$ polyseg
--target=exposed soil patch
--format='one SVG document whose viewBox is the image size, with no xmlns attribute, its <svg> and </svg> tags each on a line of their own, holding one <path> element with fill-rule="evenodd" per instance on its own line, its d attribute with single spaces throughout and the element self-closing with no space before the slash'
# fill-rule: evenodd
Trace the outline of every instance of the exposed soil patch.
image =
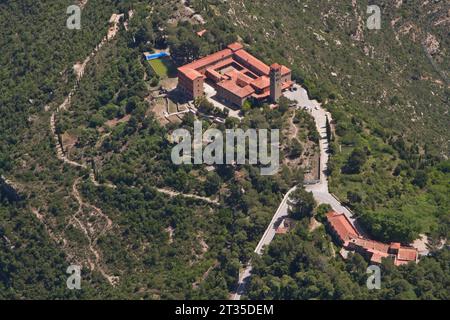
<svg viewBox="0 0 450 320">
<path fill-rule="evenodd" d="M 119 277 L 109 275 L 104 268 L 101 253 L 98 248 L 97 243 L 98 238 L 111 230 L 113 225 L 112 221 L 109 218 L 101 209 L 93 205 L 84 202 L 78 190 L 78 185 L 80 181 L 79 177 L 74 183 L 72 189 L 72 195 L 76 200 L 79 207 L 76 213 L 71 218 L 70 223 L 81 230 L 87 239 L 89 244 L 88 247 L 95 259 L 93 261 L 89 256 L 88 258 L 89 266 L 92 271 L 96 269 L 104 276 L 111 285 L 115 286 L 119 282 Z"/>
<path fill-rule="evenodd" d="M 116 126 L 121 123 L 128 122 L 130 120 L 131 116 L 131 115 L 128 114 L 123 117 L 119 119 L 117 118 L 110 120 L 106 121 L 105 124 L 106 126 L 110 128 L 114 128 Z"/>
<path fill-rule="evenodd" d="M 286 130 L 285 134 L 288 138 L 287 141 L 290 142 L 296 140 L 302 145 L 303 149 L 302 153 L 298 158 L 293 158 L 285 157 L 283 161 L 284 164 L 290 167 L 300 167 L 305 169 L 305 180 L 312 180 L 316 179 L 318 175 L 319 165 L 319 155 L 317 151 L 316 145 L 311 141 L 302 142 L 299 137 L 300 128 L 298 126 L 294 121 L 296 114 L 295 110 L 293 110 L 289 118 L 288 123 L 288 127 Z M 283 147 L 287 147 L 286 145 Z"/>
<path fill-rule="evenodd" d="M 166 109 L 166 105 L 164 99 L 157 98 L 157 99 L 152 100 L 151 105 L 148 110 L 149 111 L 154 113 L 157 120 L 161 125 L 166 125 L 171 122 L 170 121 L 166 119 L 165 115 Z"/>
<path fill-rule="evenodd" d="M 168 227 L 164 230 L 168 233 L 169 237 L 169 244 L 172 244 L 174 240 L 173 241 L 174 231 L 175 231 L 173 227 L 171 226 Z"/>
<path fill-rule="evenodd" d="M 318 222 L 314 217 L 312 218 L 311 218 L 309 226 L 309 231 L 312 232 L 321 226 L 322 226 L 322 223 Z"/>
</svg>

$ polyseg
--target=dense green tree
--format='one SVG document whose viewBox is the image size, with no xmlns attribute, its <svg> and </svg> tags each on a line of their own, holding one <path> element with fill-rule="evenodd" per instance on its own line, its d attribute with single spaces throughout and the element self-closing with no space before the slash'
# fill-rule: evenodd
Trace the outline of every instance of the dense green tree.
<svg viewBox="0 0 450 320">
<path fill-rule="evenodd" d="M 330 144 L 332 140 L 332 134 L 331 127 L 328 116 L 326 116 L 326 134 L 328 143 Z"/>
<path fill-rule="evenodd" d="M 301 144 L 297 139 L 293 139 L 290 145 L 289 156 L 289 157 L 293 159 L 297 158 L 301 156 L 303 151 L 303 148 Z"/>
<path fill-rule="evenodd" d="M 316 203 L 313 197 L 312 193 L 308 192 L 301 188 L 298 188 L 289 196 L 288 203 L 290 207 L 289 210 L 289 214 L 296 219 L 300 219 L 306 217 L 312 217 L 313 213 Z"/>
<path fill-rule="evenodd" d="M 420 188 L 424 188 L 426 186 L 428 177 L 426 172 L 422 170 L 418 170 L 416 173 L 414 178 L 412 182 Z"/>
<path fill-rule="evenodd" d="M 357 148 L 351 153 L 346 165 L 343 169 L 344 172 L 350 174 L 356 174 L 360 173 L 363 167 L 367 160 L 367 156 L 365 151 L 361 149 Z"/>
<path fill-rule="evenodd" d="M 211 195 L 216 194 L 219 190 L 221 184 L 221 180 L 219 175 L 218 174 L 214 172 L 210 172 L 206 177 L 205 186 L 205 192 L 208 196 Z"/>
</svg>

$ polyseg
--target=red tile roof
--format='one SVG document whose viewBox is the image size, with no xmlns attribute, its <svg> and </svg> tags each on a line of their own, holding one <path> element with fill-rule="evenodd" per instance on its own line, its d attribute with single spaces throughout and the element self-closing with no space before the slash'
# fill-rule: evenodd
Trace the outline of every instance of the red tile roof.
<svg viewBox="0 0 450 320">
<path fill-rule="evenodd" d="M 268 76 L 270 72 L 270 68 L 264 63 L 255 57 L 244 50 L 240 50 L 236 52 L 235 51 L 235 55 L 253 67 L 263 75 L 267 75 Z"/>
<path fill-rule="evenodd" d="M 281 68 L 281 72 L 283 76 L 289 73 L 291 73 L 291 69 L 287 68 L 286 66 L 282 65 Z"/>
<path fill-rule="evenodd" d="M 179 68 L 182 69 L 196 69 L 194 70 L 200 69 L 218 62 L 220 60 L 231 57 L 232 53 L 233 52 L 229 49 L 225 49 L 218 52 L 212 54 L 200 59 L 183 66 Z"/>
<path fill-rule="evenodd" d="M 260 77 L 252 82 L 252 86 L 253 86 L 258 89 L 262 90 L 270 86 L 270 79 L 266 76 L 264 75 Z"/>
<path fill-rule="evenodd" d="M 357 245 L 364 248 L 365 249 L 370 252 L 374 252 L 376 251 L 381 253 L 385 253 L 387 254 L 389 250 L 389 245 L 385 244 L 386 243 L 379 242 L 372 240 L 366 239 L 362 237 L 350 240 Z"/>
<path fill-rule="evenodd" d="M 355 249 L 355 246 L 370 255 L 370 261 L 376 263 L 381 263 L 382 258 L 386 258 L 394 255 L 394 264 L 397 266 L 405 264 L 412 261 L 417 261 L 418 253 L 417 249 L 410 247 L 404 247 L 399 243 L 395 242 L 388 244 L 364 238 L 357 231 L 346 216 L 332 211 L 327 214 L 327 219 L 329 223 L 338 235 L 343 243 L 343 247 L 347 249 Z"/>
<path fill-rule="evenodd" d="M 416 262 L 418 257 L 418 253 L 417 249 L 408 247 L 401 247 L 398 251 L 398 253 L 395 258 L 394 263 L 397 266 L 403 265 L 408 263 L 411 262 Z"/>
<path fill-rule="evenodd" d="M 327 220 L 343 242 L 355 238 L 359 238 L 359 233 L 354 227 L 346 216 L 342 213 L 337 213 L 333 211 L 327 214 Z"/>
<path fill-rule="evenodd" d="M 266 98 L 270 96 L 270 90 L 266 90 L 264 91 L 260 94 L 254 93 L 252 96 L 253 98 L 258 99 L 262 99 Z M 275 104 L 272 109 L 276 109 L 278 106 Z"/>
<path fill-rule="evenodd" d="M 279 63 L 275 63 L 273 64 L 272 64 L 270 68 L 272 69 L 279 70 L 281 69 L 281 73 L 283 76 L 289 73 L 291 73 L 291 69 L 290 69 L 283 65 L 277 64 Z"/>
<path fill-rule="evenodd" d="M 204 77 L 201 73 L 193 69 L 187 68 L 178 68 L 178 71 L 182 73 L 188 78 L 191 80 L 194 80 L 199 78 Z"/>
<path fill-rule="evenodd" d="M 380 263 L 382 262 L 382 258 L 386 258 L 390 256 L 388 253 L 381 252 L 377 251 L 374 251 L 370 259 L 370 261 L 376 263 Z"/>
<path fill-rule="evenodd" d="M 221 81 L 224 77 L 224 76 L 212 68 L 208 68 L 206 71 L 206 75 L 210 76 L 210 77 L 214 78 L 214 81 Z"/>
<path fill-rule="evenodd" d="M 269 80 L 270 67 L 244 50 L 240 43 L 232 43 L 225 49 L 205 57 L 183 66 L 178 69 L 180 73 L 185 75 L 189 80 L 194 80 L 200 77 L 205 77 L 203 74 L 210 78 L 220 87 L 239 97 L 243 98 L 252 95 L 257 98 L 264 98 L 270 96 L 270 78 Z M 281 69 L 283 75 L 292 72 L 286 67 L 275 63 L 276 68 Z M 293 82 L 284 82 L 281 89 L 286 89 L 291 86 Z M 229 67 L 230 71 L 222 74 L 225 67 Z M 255 89 L 259 92 L 257 95 Z M 249 73 L 252 77 L 248 77 Z"/>
<path fill-rule="evenodd" d="M 399 259 L 397 260 L 411 261 L 415 261 L 417 257 L 417 250 L 414 248 L 401 247 L 398 252 L 397 258 Z"/>
<path fill-rule="evenodd" d="M 393 242 L 390 244 L 390 248 L 394 250 L 396 250 L 400 249 L 401 245 L 399 242 Z"/>
<path fill-rule="evenodd" d="M 277 233 L 275 234 L 286 234 L 288 232 L 288 228 L 284 227 L 281 227 L 281 226 L 277 228 L 275 232 Z"/>
<path fill-rule="evenodd" d="M 277 63 L 275 63 L 271 65 L 270 68 L 274 70 L 280 71 L 281 69 L 281 65 Z"/>
<path fill-rule="evenodd" d="M 231 79 L 237 82 L 245 83 L 245 85 L 249 85 L 250 84 L 255 80 L 236 70 L 233 70 L 225 74 Z"/>
<path fill-rule="evenodd" d="M 233 51 L 237 51 L 243 49 L 243 45 L 237 42 L 236 42 L 234 43 L 233 43 L 229 45 L 228 44 L 228 48 L 232 50 Z"/>
<path fill-rule="evenodd" d="M 226 90 L 241 98 L 244 98 L 250 96 L 253 92 L 254 94 L 254 89 L 249 85 L 247 85 L 243 87 L 238 86 L 234 80 L 226 80 L 218 83 L 216 84 L 220 87 L 221 87 Z"/>
<path fill-rule="evenodd" d="M 226 66 L 231 64 L 236 63 L 232 57 L 231 55 L 230 57 L 223 60 L 219 61 L 211 66 L 210 68 L 217 70 L 221 69 Z"/>
</svg>

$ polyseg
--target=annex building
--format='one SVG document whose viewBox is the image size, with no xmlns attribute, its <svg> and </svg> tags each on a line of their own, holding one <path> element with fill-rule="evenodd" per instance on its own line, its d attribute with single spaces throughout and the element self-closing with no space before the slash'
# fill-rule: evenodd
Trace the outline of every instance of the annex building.
<svg viewBox="0 0 450 320">
<path fill-rule="evenodd" d="M 178 88 L 186 94 L 189 98 L 194 99 L 204 95 L 204 82 L 207 81 L 216 89 L 218 97 L 234 105 L 241 107 L 247 99 L 252 98 L 259 100 L 270 100 L 274 102 L 278 101 L 282 94 L 283 90 L 290 88 L 293 84 L 291 80 L 291 70 L 283 65 L 275 64 L 271 65 L 270 67 L 247 52 L 240 43 L 232 43 L 225 49 L 178 68 Z"/>
<path fill-rule="evenodd" d="M 344 249 L 358 252 L 372 263 L 380 264 L 383 258 L 392 258 L 396 266 L 406 264 L 413 261 L 417 263 L 418 257 L 418 253 L 415 248 L 402 246 L 401 244 L 395 242 L 388 244 L 364 238 L 355 228 L 345 214 L 341 213 L 332 212 L 327 213 L 327 221 L 330 229 L 334 237 L 337 241 Z"/>
</svg>

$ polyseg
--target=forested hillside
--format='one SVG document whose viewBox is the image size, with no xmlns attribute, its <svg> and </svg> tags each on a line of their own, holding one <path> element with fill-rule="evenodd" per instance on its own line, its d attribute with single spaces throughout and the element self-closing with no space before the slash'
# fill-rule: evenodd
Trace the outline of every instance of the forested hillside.
<svg viewBox="0 0 450 320">
<path fill-rule="evenodd" d="M 399 268 L 395 267 L 391 261 L 385 260 L 381 267 L 381 290 L 368 290 L 366 284 L 367 278 L 364 274 L 369 264 L 359 255 L 353 255 L 344 261 L 335 258 L 336 253 L 329 237 L 325 233 L 322 227 L 312 232 L 308 231 L 308 221 L 304 219 L 291 234 L 279 237 L 270 247 L 265 255 L 255 263 L 254 272 L 255 276 L 252 278 L 248 294 L 249 299 L 267 299 L 271 300 L 308 299 L 334 300 L 339 299 L 378 299 L 382 300 L 425 299 L 433 299 L 448 300 L 450 282 L 448 261 L 450 253 L 448 249 L 442 250 L 430 257 L 423 258 L 418 265 L 413 264 Z"/>
<path fill-rule="evenodd" d="M 234 291 L 241 267 L 253 257 L 256 272 L 247 297 L 268 299 L 401 298 L 448 299 L 448 250 L 435 250 L 442 239 L 448 238 L 450 209 L 449 199 L 450 177 L 448 159 L 448 86 L 438 70 L 448 70 L 448 38 L 444 27 L 449 25 L 440 2 L 421 5 L 411 1 L 396 8 L 381 1 L 385 13 L 382 31 L 357 33 L 358 15 L 363 20 L 366 2 L 292 1 L 182 1 L 175 0 L 75 1 L 82 6 L 82 30 L 66 29 L 67 8 L 73 1 L 0 0 L 0 139 L 0 171 L 18 194 L 14 195 L 0 187 L 0 299 L 114 298 L 125 299 L 226 299 Z M 176 123 L 162 124 L 154 114 L 157 86 L 164 81 L 142 58 L 142 52 L 170 49 L 174 65 L 179 65 L 217 50 L 238 39 L 250 51 L 266 62 L 278 61 L 292 67 L 295 78 L 332 113 L 331 189 L 357 213 L 367 230 L 379 240 L 409 242 L 425 232 L 434 244 L 432 255 L 418 265 L 397 270 L 387 264 L 389 287 L 373 296 L 363 288 L 366 264 L 359 255 L 345 263 L 332 255 L 329 239 L 322 228 L 310 233 L 301 217 L 294 217 L 298 225 L 290 235 L 279 237 L 262 259 L 253 256 L 254 249 L 287 190 L 304 181 L 304 156 L 316 157 L 318 137 L 312 117 L 307 112 L 288 109 L 289 101 L 282 100 L 278 109 L 246 103 L 241 121 L 229 117 L 223 125 L 204 120 L 203 128 L 255 128 L 282 129 L 281 171 L 275 176 L 260 176 L 258 166 L 238 165 L 209 166 L 203 165 L 175 166 L 171 160 L 171 133 L 178 127 L 192 131 L 194 116 L 189 114 Z M 66 290 L 67 267 L 72 264 L 82 265 L 82 290 Z M 441 43 L 432 51 L 432 65 L 418 39 L 429 32 Z M 109 22 L 112 13 L 122 14 L 116 35 L 97 48 L 112 26 Z M 205 17 L 205 26 L 183 18 L 187 4 Z M 78 85 L 74 67 L 84 61 L 90 57 Z M 426 281 L 408 278 L 408 272 L 418 277 L 428 273 Z M 208 36 L 200 38 L 195 32 L 206 27 Z M 308 217 L 321 211 L 313 207 L 307 213 Z"/>
<path fill-rule="evenodd" d="M 448 117 L 448 85 L 427 58 L 426 52 L 430 52 L 437 67 L 446 77 L 449 69 L 448 10 L 444 1 L 425 2 L 419 1 L 342 1 L 338 3 L 327 1 L 255 1 L 237 0 L 224 2 L 223 1 L 193 1 L 198 9 L 204 8 L 205 15 L 210 17 L 208 27 L 226 26 L 228 32 L 240 37 L 250 45 L 251 50 L 269 61 L 280 61 L 292 67 L 296 79 L 304 83 L 311 95 L 370 124 L 372 130 L 378 129 L 387 137 L 396 139 L 402 137 L 411 143 L 416 141 L 421 150 L 428 144 L 427 154 L 436 155 L 448 155 Z M 366 12 L 368 4 L 378 5 L 381 10 L 381 30 L 370 30 L 366 28 L 366 21 L 369 16 Z M 435 40 L 431 46 L 426 38 Z"/>
<path fill-rule="evenodd" d="M 330 128 L 331 158 L 329 165 L 330 189 L 353 210 L 366 230 L 377 240 L 409 243 L 423 234 L 428 234 L 432 246 L 449 237 L 450 198 L 450 176 L 448 168 L 449 144 L 449 125 L 448 40 L 449 12 L 445 2 L 397 1 L 342 1 L 338 2 L 320 1 L 199 1 L 194 1 L 198 10 L 208 17 L 208 29 L 222 26 L 246 43 L 249 50 L 268 61 L 281 61 L 293 69 L 294 77 L 307 88 L 310 95 L 316 98 L 332 113 L 334 121 Z M 277 270 L 271 266 L 275 261 L 266 256 L 267 262 L 261 275 L 267 275 L 258 284 L 260 292 L 248 295 L 254 298 L 300 298 L 300 296 L 279 295 L 280 283 L 271 283 L 273 275 L 283 280 L 283 275 L 293 275 L 292 269 Z M 382 30 L 368 30 L 365 25 L 367 17 L 366 10 L 369 3 L 381 7 Z M 317 294 L 307 295 L 303 298 L 318 298 L 324 292 L 320 288 Z M 313 253 L 307 250 L 297 259 L 308 259 Z M 281 249 L 280 255 L 289 255 L 292 248 Z M 445 264 L 448 258 L 445 253 L 437 257 Z M 279 248 L 274 245 L 268 250 L 274 254 Z M 283 257 L 281 264 L 291 263 Z M 262 279 L 255 278 L 253 286 Z M 352 297 L 366 297 L 363 293 Z M 385 299 L 393 296 L 380 294 Z M 272 255 L 276 261 L 280 256 Z"/>
<path fill-rule="evenodd" d="M 0 147 L 0 173 L 10 177 L 20 165 L 29 166 L 29 160 L 36 161 L 37 155 L 50 151 L 36 140 L 29 153 L 23 149 L 27 134 L 32 135 L 28 130 L 39 120 L 38 115 L 43 112 L 45 105 L 51 101 L 60 99 L 67 90 L 74 78 L 71 67 L 76 60 L 80 60 L 88 54 L 106 31 L 109 17 L 113 9 L 111 1 L 97 1 L 96 7 L 87 8 L 84 12 L 83 29 L 77 33 L 71 32 L 65 27 L 67 18 L 66 11 L 70 1 L 1 1 L 0 6 L 0 25 L 1 31 L 0 44 L 2 48 L 0 75 L 1 94 L 0 99 L 0 132 L 2 143 Z M 2 270 L 0 274 L 0 298 L 47 298 L 70 297 L 75 293 L 66 290 L 65 282 L 67 265 L 65 252 L 53 243 L 47 231 L 32 214 L 28 202 L 23 199 L 12 204 L 2 193 L 0 228 L 1 244 L 0 263 Z M 30 177 L 40 174 L 49 174 L 42 172 L 27 172 Z"/>
<path fill-rule="evenodd" d="M 331 176 L 331 190 L 360 216 L 364 226 L 380 240 L 410 242 L 422 233 L 432 233 L 436 238 L 448 236 L 448 223 L 450 208 L 448 198 L 450 177 L 448 173 L 449 110 L 448 55 L 448 9 L 443 2 L 405 2 L 376 1 L 371 3 L 380 6 L 382 22 L 381 30 L 366 29 L 367 1 L 345 1 L 337 3 L 326 1 L 229 1 L 225 3 L 218 1 L 193 1 L 209 18 L 208 27 L 226 26 L 228 32 L 242 39 L 249 46 L 249 50 L 269 61 L 281 61 L 292 67 L 295 78 L 333 114 L 331 161 L 328 169 Z"/>
<path fill-rule="evenodd" d="M 23 99 L 24 105 L 8 100 L 4 102 L 9 121 L 2 117 L 6 145 L 2 145 L 2 173 L 15 187 L 19 197 L 15 198 L 2 191 L 1 242 L 1 283 L 1 298 L 145 298 L 149 299 L 226 298 L 235 286 L 241 261 L 247 261 L 285 191 L 293 184 L 302 181 L 301 171 L 285 167 L 278 177 L 261 177 L 258 168 L 243 165 L 237 169 L 227 166 L 208 173 L 203 166 L 174 166 L 169 158 L 173 145 L 168 138 L 173 126 L 162 127 L 154 118 L 149 95 L 155 76 L 141 60 L 142 53 L 178 40 L 176 34 L 192 27 L 188 23 L 166 26 L 166 21 L 176 8 L 171 2 L 138 1 L 118 4 L 88 1 L 82 11 L 82 30 L 69 32 L 65 27 L 67 2 L 36 8 L 32 5 L 4 3 L 2 15 L 16 11 L 20 13 L 6 30 L 14 37 L 14 30 L 22 28 L 21 21 L 33 19 L 35 10 L 42 13 L 35 18 L 50 23 L 43 13 L 55 16 L 61 11 L 60 20 L 42 30 L 31 29 L 38 41 L 31 41 L 27 52 L 20 48 L 21 42 L 11 41 L 2 59 L 13 60 L 15 50 L 24 56 L 21 64 L 2 63 L 2 81 L 7 89 L 4 99 Z M 282 128 L 287 120 L 286 105 L 280 111 L 266 108 L 249 110 L 240 127 Z M 66 290 L 66 268 L 72 264 L 83 265 L 82 291 Z M 98 52 L 92 51 L 106 34 L 112 12 L 125 14 L 116 37 L 105 43 Z M 79 85 L 64 108 L 58 108 L 76 81 L 73 66 L 92 54 Z M 182 197 L 169 197 L 161 188 L 212 198 L 218 204 Z M 186 117 L 181 125 L 192 131 L 192 117 Z M 63 158 L 57 159 L 58 145 L 61 141 L 65 147 Z M 30 73 L 21 67 L 31 63 L 40 68 Z M 50 126 L 53 120 L 59 141 L 54 139 Z M 231 120 L 219 129 L 239 125 Z M 204 50 L 209 53 L 217 48 L 206 44 Z M 15 94 L 15 89 L 23 85 L 24 92 Z M 306 119 L 304 114 L 295 121 L 300 124 Z M 43 93 L 45 83 L 49 86 L 47 94 Z"/>
</svg>

